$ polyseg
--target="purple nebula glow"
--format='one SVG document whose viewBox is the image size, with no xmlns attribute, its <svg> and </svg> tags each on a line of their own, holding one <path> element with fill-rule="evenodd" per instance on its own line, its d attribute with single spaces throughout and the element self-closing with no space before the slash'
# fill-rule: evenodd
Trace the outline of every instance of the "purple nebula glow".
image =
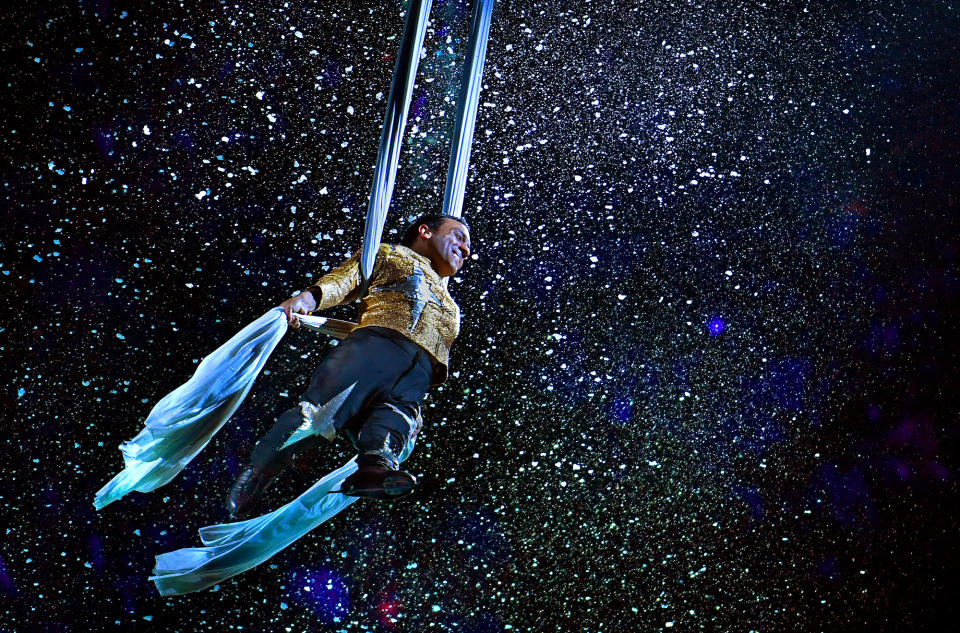
<svg viewBox="0 0 960 633">
<path fill-rule="evenodd" d="M 707 323 L 708 330 L 711 336 L 716 336 L 722 333 L 726 328 L 726 324 L 724 320 L 719 317 L 715 317 Z"/>
<path fill-rule="evenodd" d="M 311 609 L 324 624 L 332 624 L 337 622 L 348 613 L 350 608 L 349 589 L 344 578 L 335 571 L 325 568 L 313 569 L 295 575 L 290 590 L 290 596 L 292 600 Z"/>
<path fill-rule="evenodd" d="M 615 422 L 622 426 L 629 422 L 633 415 L 633 402 L 628 398 L 619 398 L 613 401 L 611 408 L 611 414 Z"/>
</svg>

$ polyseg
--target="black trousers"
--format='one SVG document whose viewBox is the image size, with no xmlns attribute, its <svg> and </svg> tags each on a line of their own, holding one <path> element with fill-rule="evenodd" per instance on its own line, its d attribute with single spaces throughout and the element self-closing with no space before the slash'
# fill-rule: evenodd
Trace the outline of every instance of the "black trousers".
<svg viewBox="0 0 960 633">
<path fill-rule="evenodd" d="M 325 439 L 323 435 L 313 435 L 285 446 L 300 426 L 309 423 L 311 413 L 321 410 L 329 425 L 326 439 L 334 439 L 334 434 L 348 437 L 358 452 L 359 465 L 378 461 L 396 469 L 401 451 L 416 428 L 421 400 L 429 387 L 432 373 L 432 359 L 420 346 L 393 330 L 377 327 L 365 327 L 356 330 L 328 354 L 314 372 L 309 387 L 303 392 L 300 405 L 284 412 L 273 427 L 260 441 L 252 453 L 251 464 L 260 467 L 284 467 L 296 464 L 306 451 L 315 447 Z"/>
</svg>

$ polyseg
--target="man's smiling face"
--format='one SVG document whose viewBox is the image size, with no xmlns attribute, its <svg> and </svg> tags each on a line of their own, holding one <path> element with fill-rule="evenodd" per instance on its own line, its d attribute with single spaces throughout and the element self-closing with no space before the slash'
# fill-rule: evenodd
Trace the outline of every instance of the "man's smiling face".
<svg viewBox="0 0 960 633">
<path fill-rule="evenodd" d="M 465 225 L 458 221 L 447 217 L 437 228 L 432 230 L 426 225 L 420 225 L 419 236 L 427 240 L 425 255 L 430 259 L 434 268 L 440 277 L 446 277 L 454 275 L 461 269 L 464 262 L 470 254 L 470 238 L 469 231 Z"/>
</svg>

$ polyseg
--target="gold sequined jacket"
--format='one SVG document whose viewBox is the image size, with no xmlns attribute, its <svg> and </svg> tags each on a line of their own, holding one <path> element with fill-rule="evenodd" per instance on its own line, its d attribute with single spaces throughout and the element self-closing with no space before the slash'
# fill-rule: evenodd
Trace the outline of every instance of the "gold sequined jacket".
<svg viewBox="0 0 960 633">
<path fill-rule="evenodd" d="M 450 347 L 459 333 L 460 311 L 427 258 L 404 246 L 398 245 L 382 244 L 377 255 L 367 294 L 361 301 L 361 315 L 359 327 L 376 326 L 392 329 L 412 340 L 429 353 L 434 361 L 432 384 L 440 384 L 447 379 Z M 359 250 L 350 259 L 315 282 L 310 289 L 317 302 L 317 311 L 356 300 L 360 291 Z"/>
</svg>

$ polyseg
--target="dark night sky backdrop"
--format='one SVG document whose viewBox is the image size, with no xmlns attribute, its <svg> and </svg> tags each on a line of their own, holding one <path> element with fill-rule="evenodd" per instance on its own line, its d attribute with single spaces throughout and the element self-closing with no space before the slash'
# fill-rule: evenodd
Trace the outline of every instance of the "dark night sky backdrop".
<svg viewBox="0 0 960 633">
<path fill-rule="evenodd" d="M 135 494 L 95 513 L 92 495 L 121 467 L 118 443 L 135 435 L 153 403 L 188 378 L 202 356 L 357 248 L 404 9 L 397 3 L 231 1 L 129 3 L 104 1 L 20 5 L 4 15 L 3 231 L 0 270 L 5 312 L 0 331 L 4 370 L 0 572 L 0 631 L 196 630 L 497 631 L 917 631 L 956 619 L 956 598 L 946 585 L 957 572 L 957 217 L 960 194 L 960 7 L 954 2 L 785 2 L 501 0 L 495 9 L 465 208 L 477 257 L 450 288 L 463 309 L 463 331 L 453 351 L 453 379 L 429 395 L 424 434 L 408 465 L 424 482 L 413 498 L 391 505 L 362 501 L 259 567 L 206 592 L 163 600 L 147 580 L 156 553 L 199 544 L 196 528 L 225 520 L 222 498 L 254 442 L 295 398 L 330 341 L 309 333 L 289 333 L 236 417 L 178 479 L 150 495 Z M 412 214 L 439 208 L 469 9 L 453 0 L 435 0 L 388 231 Z M 264 510 L 284 502 L 349 455 L 340 444 L 268 491 Z"/>
</svg>

